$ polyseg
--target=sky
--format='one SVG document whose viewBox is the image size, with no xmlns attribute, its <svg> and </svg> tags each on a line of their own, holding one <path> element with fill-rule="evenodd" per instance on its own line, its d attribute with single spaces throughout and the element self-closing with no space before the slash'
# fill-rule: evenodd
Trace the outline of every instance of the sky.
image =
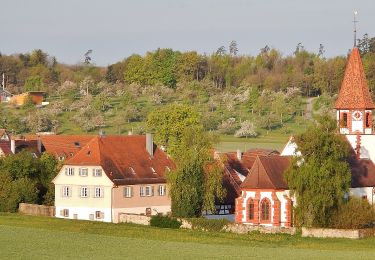
<svg viewBox="0 0 375 260">
<path fill-rule="evenodd" d="M 345 55 L 353 45 L 353 11 L 358 10 L 358 37 L 362 37 L 365 32 L 371 37 L 375 37 L 375 0 L 196 0 L 46 0 L 0 0 L 0 53 L 7 54 L 30 52 L 35 49 L 41 49 L 61 62 L 71 64 L 82 62 L 86 51 L 92 49 L 92 59 L 95 64 L 105 66 L 120 61 L 134 53 L 142 54 L 160 48 L 171 48 L 182 51 L 196 50 L 200 53 L 210 54 L 222 46 L 228 46 L 233 39 L 238 43 L 239 54 L 248 55 L 255 55 L 266 45 L 278 49 L 285 55 L 291 55 L 300 41 L 307 50 L 317 52 L 320 44 L 324 44 L 326 57 Z"/>
</svg>

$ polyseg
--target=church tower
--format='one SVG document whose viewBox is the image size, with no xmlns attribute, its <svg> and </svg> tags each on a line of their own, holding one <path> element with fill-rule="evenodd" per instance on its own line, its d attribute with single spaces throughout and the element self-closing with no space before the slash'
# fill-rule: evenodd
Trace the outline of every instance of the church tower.
<svg viewBox="0 0 375 260">
<path fill-rule="evenodd" d="M 348 60 L 344 77 L 339 94 L 335 104 L 335 108 L 337 111 L 337 118 L 339 129 L 341 134 L 350 135 L 369 135 L 373 134 L 372 110 L 375 108 L 368 86 L 364 71 L 363 66 L 358 48 L 354 47 Z"/>
</svg>

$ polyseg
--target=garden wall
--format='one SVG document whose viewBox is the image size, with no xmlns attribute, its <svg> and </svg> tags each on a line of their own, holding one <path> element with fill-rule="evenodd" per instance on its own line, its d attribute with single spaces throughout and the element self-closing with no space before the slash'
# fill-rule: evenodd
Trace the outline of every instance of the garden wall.
<svg viewBox="0 0 375 260">
<path fill-rule="evenodd" d="M 234 233 L 243 234 L 255 231 L 261 233 L 274 234 L 279 233 L 290 234 L 292 235 L 296 233 L 296 228 L 272 227 L 254 226 L 242 224 L 229 224 L 223 227 L 221 231 Z M 119 216 L 119 223 L 123 222 L 144 225 L 150 225 L 151 217 L 143 215 L 120 213 Z M 192 229 L 193 227 L 189 220 L 183 219 L 177 219 L 182 222 L 181 228 Z"/>
<path fill-rule="evenodd" d="M 19 210 L 18 208 L 19 213 L 30 215 L 39 216 L 55 216 L 55 207 L 53 206 L 49 206 L 33 204 L 21 203 L 19 205 Z"/>
<path fill-rule="evenodd" d="M 223 228 L 223 231 L 235 233 L 242 234 L 253 232 L 258 232 L 268 234 L 280 234 L 280 233 L 293 235 L 296 233 L 296 229 L 292 227 L 291 228 L 279 227 L 273 227 L 257 226 L 241 224 L 229 224 Z"/>
<path fill-rule="evenodd" d="M 302 237 L 309 237 L 330 238 L 340 238 L 359 239 L 369 237 L 371 237 L 375 235 L 375 229 L 330 229 L 308 228 L 302 228 Z"/>
<path fill-rule="evenodd" d="M 143 225 L 150 225 L 150 221 L 151 217 L 143 215 L 130 214 L 120 213 L 119 216 L 119 223 L 123 222 L 128 223 L 138 224 Z"/>
</svg>

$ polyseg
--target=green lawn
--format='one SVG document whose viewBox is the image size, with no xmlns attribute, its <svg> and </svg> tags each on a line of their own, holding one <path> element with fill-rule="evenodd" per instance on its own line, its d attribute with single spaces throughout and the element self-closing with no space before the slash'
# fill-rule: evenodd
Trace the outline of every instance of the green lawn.
<svg viewBox="0 0 375 260">
<path fill-rule="evenodd" d="M 52 218 L 24 216 L 16 214 L 0 214 L 0 259 L 81 259 L 85 258 L 92 259 L 121 259 L 128 258 L 177 259 L 216 258 L 231 259 L 250 258 L 317 259 L 352 259 L 356 258 L 363 259 L 375 259 L 375 238 L 355 241 L 343 239 L 324 239 L 302 238 L 298 236 L 253 234 L 241 235 L 226 233 L 203 232 L 188 230 L 172 230 L 126 224 L 112 224 L 84 221 L 64 220 Z"/>
</svg>

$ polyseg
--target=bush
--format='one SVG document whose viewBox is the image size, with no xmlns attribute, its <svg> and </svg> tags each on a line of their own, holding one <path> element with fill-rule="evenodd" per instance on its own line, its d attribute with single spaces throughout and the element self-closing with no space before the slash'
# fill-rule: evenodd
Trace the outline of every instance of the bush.
<svg viewBox="0 0 375 260">
<path fill-rule="evenodd" d="M 208 219 L 201 217 L 203 218 L 191 218 L 187 220 L 192 224 L 192 229 L 202 230 L 207 231 L 215 231 L 217 232 L 222 230 L 224 226 L 230 223 L 230 221 L 226 219 Z"/>
<path fill-rule="evenodd" d="M 373 226 L 375 219 L 375 214 L 374 210 L 367 200 L 365 199 L 356 198 L 352 197 L 345 203 L 340 206 L 333 216 L 331 220 L 331 225 L 333 228 L 346 229 L 355 229 L 369 227 Z"/>
<path fill-rule="evenodd" d="M 166 216 L 158 215 L 154 215 L 156 216 L 152 216 L 150 221 L 150 225 L 155 227 L 166 228 L 178 229 L 183 224 L 175 218 L 173 218 Z"/>
</svg>

